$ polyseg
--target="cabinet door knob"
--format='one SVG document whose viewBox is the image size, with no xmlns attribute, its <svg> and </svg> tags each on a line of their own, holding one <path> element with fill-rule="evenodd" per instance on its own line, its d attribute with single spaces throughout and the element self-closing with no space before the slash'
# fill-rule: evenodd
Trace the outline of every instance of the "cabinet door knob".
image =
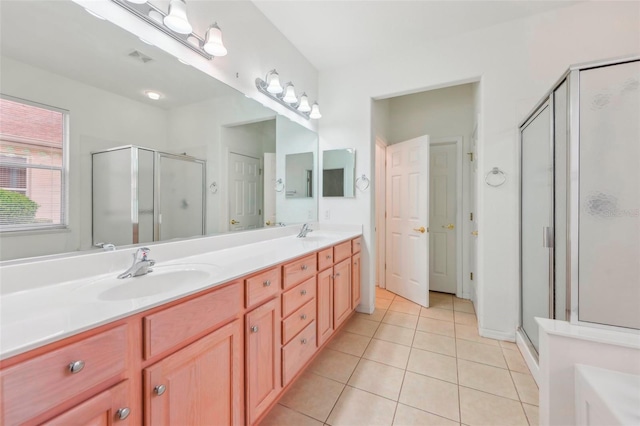
<svg viewBox="0 0 640 426">
<path fill-rule="evenodd" d="M 300 291 L 300 294 L 303 296 L 307 294 L 307 290 L 305 289 L 304 289 Z"/>
<path fill-rule="evenodd" d="M 250 330 L 252 331 L 250 332 L 257 333 L 259 331 L 259 327 L 254 325 L 255 326 L 251 326 Z"/>
<path fill-rule="evenodd" d="M 269 287 L 271 284 L 270 280 L 267 280 L 263 282 L 263 284 L 265 287 Z"/>
<path fill-rule="evenodd" d="M 358 262 L 354 262 L 354 265 L 357 266 L 358 264 Z"/>
<path fill-rule="evenodd" d="M 339 272 L 335 274 L 335 276 L 336 278 L 340 276 L 340 273 Z"/>
<path fill-rule="evenodd" d="M 74 374 L 78 373 L 83 370 L 83 369 L 85 365 L 84 361 L 80 360 L 70 363 L 68 366 L 70 373 Z"/>
<path fill-rule="evenodd" d="M 161 384 L 154 387 L 154 393 L 159 396 L 165 393 L 166 389 L 166 386 Z"/>
<path fill-rule="evenodd" d="M 303 314 L 300 316 L 301 320 L 305 320 L 307 319 L 307 315 L 305 314 Z"/>
<path fill-rule="evenodd" d="M 302 338 L 301 340 L 301 344 L 305 345 L 306 343 L 307 345 L 307 340 L 306 338 Z"/>
<path fill-rule="evenodd" d="M 305 271 L 309 268 L 308 267 L 306 264 L 303 264 L 301 267 L 302 270 Z"/>
<path fill-rule="evenodd" d="M 331 259 L 332 256 L 331 255 L 327 255 L 326 258 L 327 259 Z"/>
<path fill-rule="evenodd" d="M 116 415 L 117 419 L 120 420 L 124 420 L 129 416 L 131 411 L 128 407 L 124 407 L 117 410 Z"/>
</svg>

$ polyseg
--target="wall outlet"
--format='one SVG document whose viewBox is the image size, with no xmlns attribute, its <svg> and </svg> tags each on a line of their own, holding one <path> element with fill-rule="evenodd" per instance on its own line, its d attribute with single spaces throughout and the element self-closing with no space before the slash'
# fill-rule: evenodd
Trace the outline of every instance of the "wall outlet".
<svg viewBox="0 0 640 426">
<path fill-rule="evenodd" d="M 329 220 L 330 218 L 330 210 L 325 210 L 324 213 L 324 218 L 325 220 Z"/>
</svg>

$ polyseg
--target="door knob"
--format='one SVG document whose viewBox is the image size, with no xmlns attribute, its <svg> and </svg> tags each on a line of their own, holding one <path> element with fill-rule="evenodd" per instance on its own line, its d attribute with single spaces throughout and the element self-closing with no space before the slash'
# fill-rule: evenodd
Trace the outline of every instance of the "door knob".
<svg viewBox="0 0 640 426">
<path fill-rule="evenodd" d="M 421 233 L 425 233 L 426 232 L 426 228 L 423 226 L 419 228 L 413 228 L 413 230 Z"/>
<path fill-rule="evenodd" d="M 270 220 L 269 222 L 268 220 L 265 224 L 266 226 L 270 226 L 271 224 Z"/>
<path fill-rule="evenodd" d="M 241 223 L 240 222 L 233 219 L 229 222 L 233 225 L 237 224 Z"/>
<path fill-rule="evenodd" d="M 478 235 L 478 231 L 472 231 L 471 234 L 472 235 L 477 237 Z"/>
<path fill-rule="evenodd" d="M 455 227 L 455 225 L 451 223 L 447 224 L 449 225 L 442 225 L 442 228 L 448 229 L 449 230 L 453 230 Z"/>
</svg>

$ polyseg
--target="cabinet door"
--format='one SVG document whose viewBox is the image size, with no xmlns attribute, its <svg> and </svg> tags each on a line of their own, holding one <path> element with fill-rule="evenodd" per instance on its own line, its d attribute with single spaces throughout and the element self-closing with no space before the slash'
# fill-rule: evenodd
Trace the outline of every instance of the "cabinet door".
<svg viewBox="0 0 640 426">
<path fill-rule="evenodd" d="M 246 314 L 246 361 L 247 383 L 247 410 L 248 424 L 252 424 L 274 400 L 278 395 L 281 388 L 281 360 L 280 343 L 281 339 L 280 324 L 280 299 L 278 298 L 266 303 Z"/>
<path fill-rule="evenodd" d="M 317 279 L 317 316 L 317 344 L 319 348 L 331 335 L 333 331 L 333 268 L 329 268 L 319 273 Z"/>
<path fill-rule="evenodd" d="M 129 396 L 129 383 L 125 381 L 109 389 L 104 391 L 90 399 L 59 416 L 43 424 L 47 426 L 85 425 L 90 426 L 114 425 L 123 426 L 130 424 L 130 420 L 134 418 L 139 418 L 139 414 L 135 416 L 131 414 L 131 410 L 136 409 L 131 404 Z"/>
<path fill-rule="evenodd" d="M 334 329 L 337 329 L 348 316 L 351 311 L 351 257 L 334 266 L 333 284 L 334 300 Z"/>
<path fill-rule="evenodd" d="M 143 371 L 145 391 L 144 398 L 146 425 L 227 425 L 243 423 L 242 407 L 243 383 L 242 352 L 242 332 L 240 319 L 234 321 L 148 368 Z"/>
<path fill-rule="evenodd" d="M 360 254 L 358 251 L 352 258 L 352 280 L 351 284 L 352 288 L 352 293 L 351 300 L 352 298 L 351 306 L 352 310 L 356 308 L 360 302 L 361 298 L 361 263 Z"/>
</svg>

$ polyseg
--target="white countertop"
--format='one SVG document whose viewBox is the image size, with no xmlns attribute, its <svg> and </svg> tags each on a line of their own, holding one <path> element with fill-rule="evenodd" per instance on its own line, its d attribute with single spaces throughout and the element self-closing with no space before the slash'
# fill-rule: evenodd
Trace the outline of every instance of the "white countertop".
<svg viewBox="0 0 640 426">
<path fill-rule="evenodd" d="M 361 235 L 361 227 L 343 227 L 338 230 L 320 230 L 309 234 L 307 238 L 298 238 L 294 235 L 282 236 L 261 241 L 179 257 L 167 258 L 172 243 L 165 243 L 158 250 L 166 260 L 158 260 L 154 255 L 154 245 L 148 257 L 157 259 L 156 267 L 160 272 L 163 268 L 204 270 L 209 274 L 206 280 L 200 280 L 187 284 L 181 284 L 155 295 L 122 300 L 105 297 L 106 291 L 120 285 L 133 284 L 142 277 L 114 280 L 115 276 L 126 268 L 122 268 L 115 273 L 110 266 L 107 273 L 98 263 L 105 260 L 111 253 L 104 253 L 84 258 L 83 269 L 92 270 L 88 262 L 97 262 L 94 268 L 99 274 L 78 277 L 71 273 L 64 275 L 65 259 L 31 261 L 26 265 L 0 266 L 2 274 L 2 285 L 6 290 L 0 294 L 0 359 L 4 359 L 67 337 L 230 281 L 234 279 L 287 261 Z M 16 290 L 22 283 L 5 281 L 17 281 L 25 266 L 37 278 L 38 284 L 24 284 L 24 290 Z M 52 277 L 70 276 L 71 280 L 56 280 L 43 286 L 40 274 L 46 274 L 50 268 Z M 185 247 L 185 241 L 173 243 L 182 254 L 188 254 L 194 250 L 179 250 Z M 66 267 L 79 263 L 78 257 L 68 259 Z M 136 249 L 127 249 L 125 260 Z M 201 241 L 195 240 L 193 244 L 203 245 Z M 38 273 L 32 272 L 38 268 L 43 269 Z"/>
</svg>

